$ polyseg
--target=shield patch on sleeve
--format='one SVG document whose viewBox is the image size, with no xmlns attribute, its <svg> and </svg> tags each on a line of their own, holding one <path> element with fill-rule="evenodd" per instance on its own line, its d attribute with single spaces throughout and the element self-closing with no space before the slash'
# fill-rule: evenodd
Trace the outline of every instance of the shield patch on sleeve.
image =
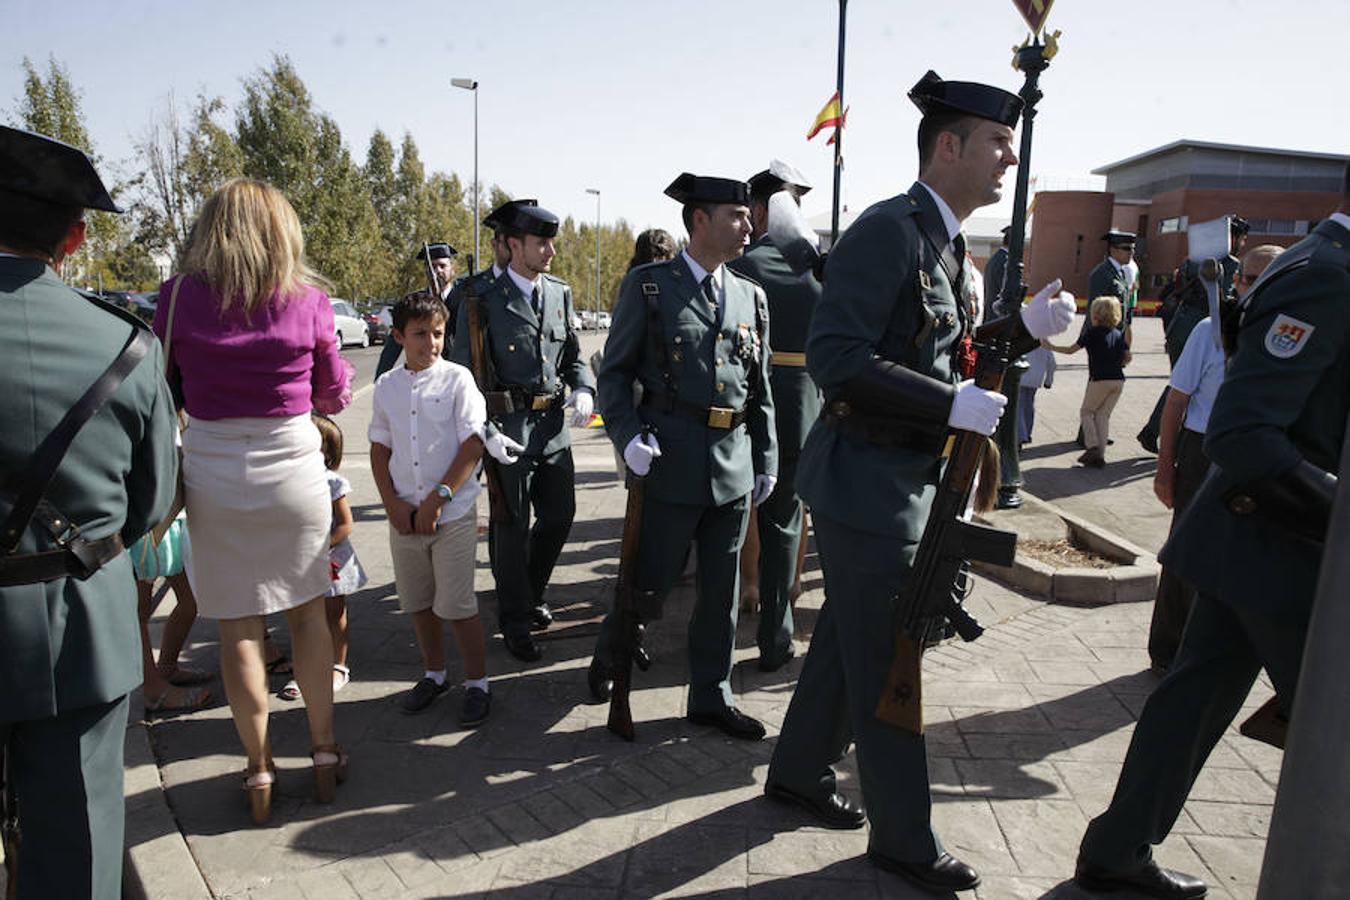
<svg viewBox="0 0 1350 900">
<path fill-rule="evenodd" d="M 1265 337 L 1264 344 L 1266 350 L 1271 356 L 1281 359 L 1293 358 L 1306 346 L 1315 327 L 1311 324 L 1283 314 L 1279 314 L 1270 327 Z"/>
</svg>

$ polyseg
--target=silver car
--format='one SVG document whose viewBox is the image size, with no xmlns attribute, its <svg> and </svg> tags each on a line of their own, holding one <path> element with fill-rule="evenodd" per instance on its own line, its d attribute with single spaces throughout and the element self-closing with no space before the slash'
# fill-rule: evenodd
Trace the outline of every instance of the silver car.
<svg viewBox="0 0 1350 900">
<path fill-rule="evenodd" d="M 369 328 L 356 311 L 346 300 L 330 298 L 332 304 L 335 322 L 335 332 L 340 347 L 355 345 L 367 348 L 370 344 Z"/>
</svg>

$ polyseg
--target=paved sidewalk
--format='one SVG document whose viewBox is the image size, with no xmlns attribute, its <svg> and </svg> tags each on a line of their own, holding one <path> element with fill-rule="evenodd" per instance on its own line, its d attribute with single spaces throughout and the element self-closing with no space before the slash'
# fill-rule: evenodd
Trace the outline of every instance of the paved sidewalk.
<svg viewBox="0 0 1350 900">
<path fill-rule="evenodd" d="M 433 897 L 590 898 L 670 896 L 925 897 L 865 862 L 866 833 L 812 829 L 801 814 L 762 798 L 765 769 L 802 660 L 770 676 L 757 671 L 753 621 L 742 620 L 734 687 L 742 707 L 769 725 L 769 741 L 747 744 L 684 723 L 684 628 L 693 599 L 687 585 L 670 597 L 666 619 L 650 628 L 657 664 L 636 676 L 637 743 L 627 745 L 604 730 L 606 708 L 586 702 L 585 672 L 599 615 L 612 591 L 624 497 L 602 432 L 576 432 L 578 518 L 549 594 L 557 613 L 542 663 L 523 666 L 491 642 L 492 718 L 477 732 L 457 729 L 458 689 L 420 716 L 402 716 L 395 701 L 421 672 L 410 626 L 397 611 L 382 514 L 365 459 L 369 393 L 342 416 L 357 525 L 354 541 L 372 583 L 350 602 L 352 684 L 338 696 L 337 731 L 353 755 L 352 775 L 331 807 L 311 802 L 303 706 L 272 700 L 280 795 L 270 827 L 250 827 L 239 785 L 243 763 L 227 706 L 153 723 L 149 733 L 159 771 L 143 766 L 129 782 L 129 842 L 148 895 L 271 898 Z M 990 629 L 976 644 L 947 644 L 926 655 L 925 693 L 936 829 L 950 851 L 977 866 L 984 878 L 978 898 L 1085 896 L 1066 883 L 1086 821 L 1108 802 L 1136 715 L 1153 684 L 1144 647 L 1150 604 L 1081 608 L 1052 606 L 981 579 L 970 608 Z M 1169 516 L 1151 496 L 1152 462 L 1132 440 L 1163 383 L 1166 366 L 1157 322 L 1143 321 L 1106 470 L 1074 468 L 1072 440 L 1086 367 L 1083 357 L 1062 358 L 1055 388 L 1039 397 L 1039 422 L 1025 471 L 1029 490 L 1154 551 L 1163 543 Z M 1253 898 L 1281 754 L 1230 732 L 1216 750 L 1159 860 L 1208 879 L 1213 897 Z M 799 630 L 808 634 L 823 597 L 813 553 L 799 610 Z M 216 664 L 215 629 L 201 622 L 187 660 L 200 667 Z M 485 547 L 480 544 L 477 584 L 487 623 L 496 621 Z M 856 774 L 845 764 L 841 789 L 857 796 Z M 1270 695 L 1263 683 L 1247 702 L 1253 707 Z"/>
</svg>

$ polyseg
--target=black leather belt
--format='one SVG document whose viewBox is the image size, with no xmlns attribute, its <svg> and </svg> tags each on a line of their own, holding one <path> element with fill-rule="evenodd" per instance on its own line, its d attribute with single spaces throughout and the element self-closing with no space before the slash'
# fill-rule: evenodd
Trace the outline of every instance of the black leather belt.
<svg viewBox="0 0 1350 900">
<path fill-rule="evenodd" d="M 0 557 L 0 587 L 47 582 L 66 577 L 72 577 L 83 580 L 123 552 L 124 547 L 119 533 L 95 540 L 86 540 L 77 534 L 59 549 L 34 553 Z"/>
<path fill-rule="evenodd" d="M 513 386 L 485 393 L 489 414 L 493 416 L 498 416 L 520 411 L 548 411 L 563 404 L 563 393 L 561 389 L 552 393 L 536 393 L 526 388 Z"/>
<path fill-rule="evenodd" d="M 736 428 L 745 422 L 747 415 L 746 409 L 735 409 L 728 407 L 704 407 L 679 398 L 672 398 L 667 394 L 658 391 L 644 390 L 641 405 L 655 408 L 679 414 L 698 422 L 706 427 L 721 430 L 728 430 Z"/>
<path fill-rule="evenodd" d="M 826 425 L 852 438 L 881 447 L 908 449 L 938 457 L 944 453 L 947 442 L 945 428 L 942 432 L 922 431 L 886 417 L 869 415 L 858 411 L 845 400 L 834 400 L 822 408 L 819 419 Z"/>
</svg>

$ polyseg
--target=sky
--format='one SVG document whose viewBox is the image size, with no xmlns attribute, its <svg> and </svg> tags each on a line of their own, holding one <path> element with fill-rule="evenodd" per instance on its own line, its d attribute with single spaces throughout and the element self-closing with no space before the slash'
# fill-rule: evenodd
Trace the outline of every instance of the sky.
<svg viewBox="0 0 1350 900">
<path fill-rule="evenodd" d="M 745 178 L 779 157 L 797 166 L 818 187 L 802 204 L 807 215 L 829 213 L 833 156 L 824 133 L 808 143 L 804 134 L 836 86 L 838 0 L 689 0 L 661 4 L 632 0 L 378 2 L 123 0 L 5 0 L 5 30 L 0 36 L 0 119 L 10 119 L 22 93 L 22 57 L 44 66 L 49 54 L 65 65 L 79 91 L 95 150 L 124 176 L 134 171 L 132 145 L 171 97 L 186 106 L 198 93 L 237 101 L 244 81 L 282 53 L 291 59 L 318 107 L 336 120 L 355 159 L 363 161 L 372 131 L 413 135 L 427 169 L 457 172 L 468 183 L 474 166 L 474 96 L 449 84 L 457 76 L 478 80 L 479 179 L 586 222 L 596 217 L 596 187 L 603 221 L 624 217 L 635 230 L 656 225 L 681 235 L 679 208 L 661 192 L 680 171 Z M 1338 0 L 1273 3 L 1268 0 L 1057 0 L 1046 23 L 1060 34 L 1060 52 L 1043 75 L 1029 171 L 1044 185 L 1089 186 L 1091 169 L 1182 138 L 1349 155 L 1350 5 Z M 1023 77 L 1011 67 L 1012 49 L 1029 35 L 1011 0 L 852 0 L 847 9 L 843 205 L 854 211 L 908 189 L 918 169 L 914 135 L 919 115 L 904 94 L 930 67 L 947 79 L 984 81 L 1016 92 Z M 1013 179 L 1007 178 L 1005 201 L 976 215 L 1009 214 Z"/>
</svg>

